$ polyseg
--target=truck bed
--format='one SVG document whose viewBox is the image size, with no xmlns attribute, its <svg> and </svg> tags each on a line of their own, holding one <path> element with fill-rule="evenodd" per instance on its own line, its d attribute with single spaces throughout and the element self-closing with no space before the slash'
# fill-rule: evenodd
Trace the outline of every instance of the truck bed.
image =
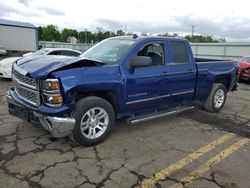
<svg viewBox="0 0 250 188">
<path fill-rule="evenodd" d="M 197 76 L 196 91 L 195 98 L 199 100 L 203 98 L 204 98 L 204 96 L 209 94 L 212 88 L 212 86 L 215 81 L 219 76 L 224 75 L 225 78 L 228 78 L 228 88 L 226 88 L 230 91 L 233 86 L 229 84 L 235 82 L 232 82 L 231 78 L 235 78 L 237 79 L 238 70 L 237 61 L 227 60 L 206 59 L 204 58 L 195 58 L 196 65 L 197 69 Z"/>
</svg>

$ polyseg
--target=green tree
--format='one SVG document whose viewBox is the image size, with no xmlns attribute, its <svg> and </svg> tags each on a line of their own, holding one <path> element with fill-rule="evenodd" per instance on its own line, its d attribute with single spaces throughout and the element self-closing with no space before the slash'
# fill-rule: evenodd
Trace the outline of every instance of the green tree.
<svg viewBox="0 0 250 188">
<path fill-rule="evenodd" d="M 131 36 L 135 33 L 128 32 L 126 35 L 129 36 Z"/>
<path fill-rule="evenodd" d="M 219 42 L 216 40 L 212 38 L 214 37 L 210 36 L 196 35 L 186 35 L 185 38 L 186 39 L 190 42 L 202 42 L 206 43 L 213 42 Z"/>
<path fill-rule="evenodd" d="M 124 36 L 125 34 L 125 32 L 124 31 L 120 29 L 121 30 L 117 30 L 116 32 L 116 36 Z"/>
<path fill-rule="evenodd" d="M 158 36 L 165 37 L 174 37 L 172 35 L 168 33 L 163 33 L 165 34 L 158 34 Z"/>
<path fill-rule="evenodd" d="M 80 31 L 78 34 L 79 41 L 82 43 L 89 43 L 90 42 L 90 38 L 91 32 L 87 31 Z"/>
<path fill-rule="evenodd" d="M 115 33 L 110 31 L 107 31 L 103 33 L 105 39 L 110 37 L 114 37 L 115 35 Z"/>
<path fill-rule="evenodd" d="M 79 31 L 78 38 L 79 36 L 79 41 L 82 43 L 92 43 L 93 40 L 94 44 L 97 40 L 97 34 L 95 33 L 93 33 L 89 31 L 81 31 L 80 33 Z"/>
<path fill-rule="evenodd" d="M 61 36 L 57 26 L 53 25 L 48 25 L 48 26 L 40 28 L 40 40 L 47 41 L 60 41 Z"/>
<path fill-rule="evenodd" d="M 37 28 L 38 36 L 38 41 L 41 41 L 41 37 L 43 28 L 40 26 Z"/>
<path fill-rule="evenodd" d="M 179 34 L 177 33 L 173 33 L 173 35 L 171 36 L 175 37 L 179 37 Z"/>
<path fill-rule="evenodd" d="M 96 42 L 102 41 L 104 38 L 104 33 L 101 31 L 99 31 L 96 36 Z"/>
<path fill-rule="evenodd" d="M 141 32 L 141 36 L 147 36 L 149 35 L 145 32 Z"/>
<path fill-rule="evenodd" d="M 61 33 L 61 39 L 63 42 L 67 42 L 67 40 L 69 37 L 73 37 L 78 38 L 78 32 L 76 30 L 72 29 L 70 29 L 64 28 Z"/>
<path fill-rule="evenodd" d="M 178 33 L 168 34 L 170 33 L 165 33 L 163 34 L 158 34 L 158 36 L 167 37 L 179 37 L 179 34 Z"/>
</svg>

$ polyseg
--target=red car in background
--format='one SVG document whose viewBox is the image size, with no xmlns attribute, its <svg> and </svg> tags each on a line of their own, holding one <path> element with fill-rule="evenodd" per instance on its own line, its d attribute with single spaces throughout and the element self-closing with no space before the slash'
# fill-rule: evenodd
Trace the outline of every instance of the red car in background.
<svg viewBox="0 0 250 188">
<path fill-rule="evenodd" d="M 242 57 L 239 62 L 239 79 L 246 80 L 250 80 L 250 56 L 244 56 L 246 57 Z"/>
</svg>

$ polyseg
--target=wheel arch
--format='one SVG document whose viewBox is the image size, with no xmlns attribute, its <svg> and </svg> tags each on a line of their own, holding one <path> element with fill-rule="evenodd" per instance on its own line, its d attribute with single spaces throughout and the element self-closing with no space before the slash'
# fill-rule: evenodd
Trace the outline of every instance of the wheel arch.
<svg viewBox="0 0 250 188">
<path fill-rule="evenodd" d="M 231 84 L 230 76 L 220 76 L 222 77 L 217 77 L 214 81 L 214 83 L 219 83 L 224 85 L 228 92 L 230 89 L 230 82 Z"/>
<path fill-rule="evenodd" d="M 96 90 L 97 91 L 93 91 L 79 92 L 75 93 L 74 96 L 75 102 L 76 102 L 85 97 L 92 96 L 100 97 L 101 98 L 109 102 L 112 106 L 114 109 L 116 115 L 118 112 L 119 107 L 118 102 L 118 97 L 115 91 L 110 90 L 106 91 L 102 91 Z"/>
</svg>

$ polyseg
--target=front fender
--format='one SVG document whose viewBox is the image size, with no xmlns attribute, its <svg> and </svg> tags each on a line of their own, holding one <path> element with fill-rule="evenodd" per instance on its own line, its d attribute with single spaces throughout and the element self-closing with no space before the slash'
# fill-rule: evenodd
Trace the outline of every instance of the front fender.
<svg viewBox="0 0 250 188">
<path fill-rule="evenodd" d="M 62 86 L 61 91 L 63 95 L 65 103 L 70 103 L 75 102 L 75 96 L 79 93 L 98 92 L 111 91 L 115 93 L 117 97 L 117 101 L 118 107 L 117 109 L 119 113 L 123 110 L 124 98 L 125 100 L 124 93 L 125 89 L 124 88 L 124 82 L 119 70 L 119 66 L 105 66 L 101 67 L 86 67 L 70 69 L 60 71 L 52 73 L 55 78 L 57 78 Z"/>
</svg>

